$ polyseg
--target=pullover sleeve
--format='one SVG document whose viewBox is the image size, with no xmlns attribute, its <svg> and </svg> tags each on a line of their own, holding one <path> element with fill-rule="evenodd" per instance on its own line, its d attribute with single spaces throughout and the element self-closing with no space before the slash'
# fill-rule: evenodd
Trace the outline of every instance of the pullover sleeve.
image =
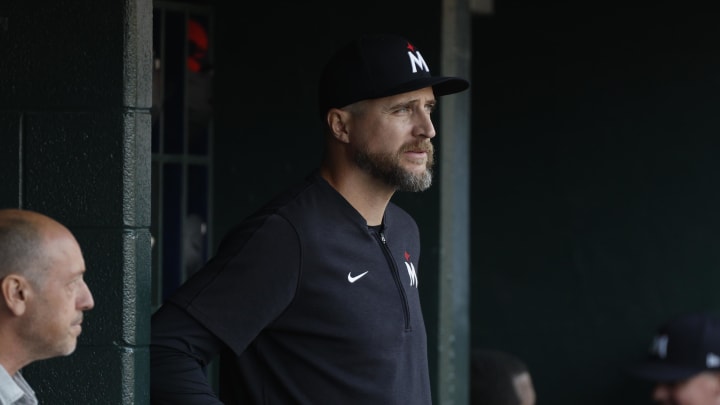
<svg viewBox="0 0 720 405">
<path fill-rule="evenodd" d="M 301 244 L 293 226 L 280 215 L 272 215 L 248 222 L 225 238 L 216 256 L 184 283 L 152 317 L 150 354 L 151 362 L 151 404 L 194 405 L 222 404 L 208 382 L 204 367 L 222 351 L 228 348 L 239 357 L 259 334 L 271 325 L 284 312 L 294 299 L 301 272 Z"/>
<path fill-rule="evenodd" d="M 153 315 L 153 328 L 150 349 L 151 377 L 151 404 L 156 405 L 211 405 L 222 404 L 216 396 L 208 382 L 205 368 L 222 346 L 222 342 L 180 308 L 168 302 Z"/>
</svg>

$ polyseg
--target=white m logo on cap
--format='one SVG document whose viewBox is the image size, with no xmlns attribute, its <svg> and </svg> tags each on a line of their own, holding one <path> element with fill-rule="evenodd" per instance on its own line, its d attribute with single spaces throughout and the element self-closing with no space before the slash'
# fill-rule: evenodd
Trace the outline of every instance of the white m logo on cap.
<svg viewBox="0 0 720 405">
<path fill-rule="evenodd" d="M 408 54 L 412 68 L 413 73 L 417 73 L 418 69 L 430 73 L 429 68 L 421 55 L 419 51 L 415 52 L 408 51 Z"/>
<path fill-rule="evenodd" d="M 664 335 L 659 335 L 654 338 L 652 343 L 651 352 L 656 355 L 660 358 L 663 359 L 667 357 L 668 336 Z"/>
<path fill-rule="evenodd" d="M 720 357 L 717 355 L 713 353 L 708 353 L 706 357 L 706 366 L 709 368 L 716 368 L 720 367 Z"/>
</svg>

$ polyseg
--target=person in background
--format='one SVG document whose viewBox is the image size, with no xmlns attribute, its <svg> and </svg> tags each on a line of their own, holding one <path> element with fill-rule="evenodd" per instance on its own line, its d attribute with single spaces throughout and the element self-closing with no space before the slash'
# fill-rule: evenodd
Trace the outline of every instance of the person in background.
<svg viewBox="0 0 720 405">
<path fill-rule="evenodd" d="M 326 65 L 319 84 L 319 114 L 324 130 L 325 152 L 321 164 L 302 181 L 286 190 L 227 234 L 214 257 L 179 288 L 151 318 L 151 401 L 155 404 L 255 404 L 430 405 L 431 399 L 426 332 L 418 293 L 420 246 L 419 227 L 408 213 L 390 201 L 396 191 L 419 192 L 431 187 L 434 158 L 433 139 L 436 135 L 432 117 L 438 97 L 466 90 L 470 83 L 461 78 L 433 76 L 419 49 L 405 38 L 394 35 L 364 35 L 341 48 Z M 205 367 L 222 352 L 217 396 L 206 377 Z"/>
<path fill-rule="evenodd" d="M 526 364 L 516 356 L 505 351 L 490 349 L 474 349 L 471 354 L 470 373 L 470 404 L 475 405 L 536 405 L 536 394 L 531 376 Z"/>
<path fill-rule="evenodd" d="M 653 383 L 652 399 L 657 403 L 665 405 L 720 405 L 720 316 L 709 313 L 688 313 L 671 319 L 659 327 L 652 341 L 648 358 L 643 362 L 630 369 L 630 374 L 636 378 Z"/>
<path fill-rule="evenodd" d="M 14 209 L 0 209 L 0 284 L 2 296 L 0 307 L 0 404 L 37 404 L 35 393 L 21 373 L 22 368 L 36 361 L 74 353 L 82 328 L 83 314 L 94 307 L 93 297 L 83 278 L 86 269 L 81 249 L 71 232 L 60 223 L 42 214 L 33 211 Z"/>
</svg>

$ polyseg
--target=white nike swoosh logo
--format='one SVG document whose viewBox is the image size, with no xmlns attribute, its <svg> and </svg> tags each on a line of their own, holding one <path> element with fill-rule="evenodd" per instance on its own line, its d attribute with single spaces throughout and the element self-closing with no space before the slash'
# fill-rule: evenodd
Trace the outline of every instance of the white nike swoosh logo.
<svg viewBox="0 0 720 405">
<path fill-rule="evenodd" d="M 348 273 L 348 280 L 350 283 L 354 283 L 355 282 L 362 277 L 368 273 L 368 271 L 365 272 L 354 277 L 351 274 L 351 272 Z"/>
</svg>

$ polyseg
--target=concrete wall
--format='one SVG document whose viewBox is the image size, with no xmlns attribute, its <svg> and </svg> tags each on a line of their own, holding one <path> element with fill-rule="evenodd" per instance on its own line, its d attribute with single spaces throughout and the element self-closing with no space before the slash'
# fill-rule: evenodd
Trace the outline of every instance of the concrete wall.
<svg viewBox="0 0 720 405">
<path fill-rule="evenodd" d="M 720 33 L 716 13 L 662 1 L 646 7 L 567 5 L 554 7 L 541 2 L 499 1 L 495 16 L 473 20 L 473 122 L 472 219 L 473 227 L 472 292 L 473 345 L 505 348 L 525 358 L 536 379 L 539 404 L 650 404 L 649 385 L 629 378 L 626 368 L 645 357 L 656 326 L 670 317 L 689 310 L 720 310 L 720 298 L 716 287 L 720 282 L 720 159 L 720 122 L 717 111 L 720 101 L 720 56 L 716 45 Z"/>
</svg>

